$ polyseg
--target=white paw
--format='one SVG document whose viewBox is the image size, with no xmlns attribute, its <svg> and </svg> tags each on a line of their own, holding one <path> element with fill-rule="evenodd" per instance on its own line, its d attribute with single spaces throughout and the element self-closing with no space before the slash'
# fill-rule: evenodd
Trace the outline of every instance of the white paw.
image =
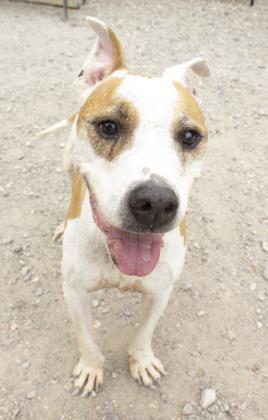
<svg viewBox="0 0 268 420">
<path fill-rule="evenodd" d="M 167 374 L 160 360 L 155 357 L 152 351 L 146 353 L 134 352 L 130 352 L 129 363 L 130 372 L 133 378 L 146 386 L 153 386 L 153 382 L 160 380 L 161 376 Z"/>
<path fill-rule="evenodd" d="M 85 364 L 81 358 L 73 370 L 73 374 L 76 378 L 74 381 L 74 386 L 75 388 L 74 395 L 80 394 L 82 398 L 88 395 L 93 391 L 97 392 L 100 386 L 103 382 L 103 365 L 104 359 L 102 355 L 95 363 L 91 365 Z"/>
</svg>

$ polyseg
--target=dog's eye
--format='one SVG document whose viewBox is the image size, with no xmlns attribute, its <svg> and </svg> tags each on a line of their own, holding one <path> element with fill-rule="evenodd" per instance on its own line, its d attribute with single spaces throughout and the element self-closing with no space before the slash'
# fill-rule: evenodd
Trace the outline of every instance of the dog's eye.
<svg viewBox="0 0 268 420">
<path fill-rule="evenodd" d="M 116 123 L 110 120 L 106 120 L 108 121 L 103 121 L 98 124 L 98 128 L 100 133 L 102 136 L 102 137 L 107 138 L 111 137 L 117 134 L 118 130 L 118 127 Z"/>
<path fill-rule="evenodd" d="M 200 141 L 201 137 L 200 133 L 196 130 L 192 129 L 186 129 L 180 133 L 180 139 L 182 144 L 184 148 L 189 149 L 194 149 L 199 141 Z"/>
</svg>

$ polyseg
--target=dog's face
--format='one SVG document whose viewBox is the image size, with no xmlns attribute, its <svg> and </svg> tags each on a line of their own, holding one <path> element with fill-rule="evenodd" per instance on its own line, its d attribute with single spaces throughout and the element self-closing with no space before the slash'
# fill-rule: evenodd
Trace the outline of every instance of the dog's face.
<svg viewBox="0 0 268 420">
<path fill-rule="evenodd" d="M 84 101 L 77 118 L 76 129 L 75 151 L 77 163 L 89 187 L 93 215 L 96 223 L 106 234 L 111 255 L 119 268 L 126 274 L 145 275 L 152 271 L 158 261 L 164 233 L 176 227 L 185 216 L 189 192 L 194 178 L 199 174 L 207 142 L 207 131 L 203 115 L 198 105 L 188 88 L 185 77 L 189 67 L 201 75 L 208 75 L 208 70 L 201 58 L 167 70 L 161 78 L 148 78 L 132 74 L 126 69 L 120 44 L 113 32 L 102 23 L 91 19 L 90 23 L 99 36 L 93 51 L 80 73 L 79 80 L 86 84 L 87 88 L 84 94 Z M 107 68 L 110 68 L 108 76 L 104 77 Z"/>
</svg>

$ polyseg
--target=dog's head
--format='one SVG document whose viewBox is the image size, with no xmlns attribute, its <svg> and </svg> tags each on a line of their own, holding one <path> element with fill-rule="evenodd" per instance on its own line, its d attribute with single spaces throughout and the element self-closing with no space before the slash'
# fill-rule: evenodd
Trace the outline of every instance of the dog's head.
<svg viewBox="0 0 268 420">
<path fill-rule="evenodd" d="M 165 70 L 162 78 L 150 78 L 131 73 L 126 67 L 123 51 L 120 43 L 113 31 L 98 19 L 88 18 L 89 23 L 97 34 L 97 40 L 76 81 L 84 89 L 82 106 L 78 114 L 74 132 L 75 160 L 89 187 L 91 206 L 94 219 L 99 228 L 106 234 L 111 256 L 121 271 L 127 274 L 142 276 L 150 273 L 158 262 L 164 234 L 177 227 L 185 216 L 189 192 L 194 178 L 199 174 L 207 142 L 207 130 L 203 115 L 188 86 L 187 75 L 190 70 L 201 76 L 205 77 L 209 75 L 209 69 L 203 60 L 199 58 Z"/>
</svg>

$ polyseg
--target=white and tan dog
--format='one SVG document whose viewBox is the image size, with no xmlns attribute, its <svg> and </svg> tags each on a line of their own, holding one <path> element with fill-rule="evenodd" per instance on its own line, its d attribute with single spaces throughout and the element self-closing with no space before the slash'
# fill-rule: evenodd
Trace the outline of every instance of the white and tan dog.
<svg viewBox="0 0 268 420">
<path fill-rule="evenodd" d="M 88 17 L 89 23 L 97 35 L 97 40 L 77 79 L 77 83 L 84 89 L 81 109 L 76 115 L 53 127 L 57 129 L 72 123 L 71 135 L 65 153 L 65 164 L 72 176 L 72 198 L 66 218 L 63 245 L 62 271 L 64 280 L 64 293 L 77 335 L 80 359 L 74 370 L 76 378 L 74 385 L 84 396 L 97 389 L 103 381 L 103 370 L 104 358 L 92 335 L 92 322 L 88 307 L 89 293 L 104 288 L 116 287 L 122 291 L 137 291 L 143 293 L 143 312 L 139 329 L 129 350 L 129 363 L 131 375 L 145 385 L 150 385 L 165 373 L 162 363 L 153 353 L 151 343 L 154 330 L 161 314 L 166 306 L 174 284 L 182 270 L 186 250 L 185 217 L 189 192 L 194 178 L 199 174 L 207 143 L 207 131 L 203 115 L 188 86 L 187 74 L 190 70 L 203 77 L 209 76 L 209 69 L 203 60 L 198 58 L 166 70 L 161 78 L 150 78 L 131 73 L 127 69 L 121 44 L 112 30 L 99 20 Z"/>
</svg>

